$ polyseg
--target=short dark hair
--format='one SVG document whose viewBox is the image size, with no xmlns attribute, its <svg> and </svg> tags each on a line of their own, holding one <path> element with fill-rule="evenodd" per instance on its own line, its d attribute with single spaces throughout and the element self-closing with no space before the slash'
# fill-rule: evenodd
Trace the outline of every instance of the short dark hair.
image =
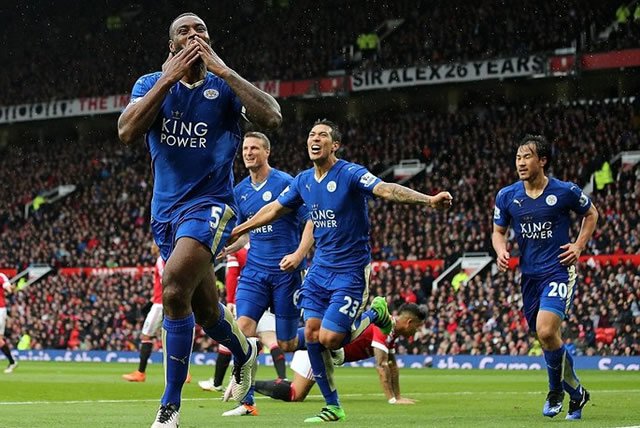
<svg viewBox="0 0 640 428">
<path fill-rule="evenodd" d="M 263 143 L 263 147 L 269 151 L 271 146 L 269 138 L 264 134 L 265 133 L 255 131 L 251 131 L 244 134 L 244 138 L 255 138 L 260 139 Z"/>
<path fill-rule="evenodd" d="M 419 320 L 421 322 L 425 322 L 427 316 L 426 311 L 416 304 L 412 303 L 403 303 L 398 310 L 398 314 L 408 313 Z"/>
<path fill-rule="evenodd" d="M 331 128 L 331 132 L 330 133 L 333 140 L 334 141 L 338 142 L 342 142 L 342 134 L 339 129 L 337 124 L 327 119 L 322 118 L 324 119 L 317 119 L 313 126 L 320 125 L 325 125 Z"/>
<path fill-rule="evenodd" d="M 533 145 L 536 155 L 540 158 L 546 158 L 545 169 L 550 166 L 552 160 L 552 156 L 551 147 L 546 138 L 542 135 L 526 134 L 520 141 L 517 148 L 529 145 Z"/>
<path fill-rule="evenodd" d="M 173 26 L 176 21 L 181 18 L 185 16 L 193 16 L 197 18 L 201 19 L 197 14 L 190 12 L 186 12 L 177 16 L 171 23 L 169 27 L 169 36 L 171 40 L 173 37 Z"/>
</svg>

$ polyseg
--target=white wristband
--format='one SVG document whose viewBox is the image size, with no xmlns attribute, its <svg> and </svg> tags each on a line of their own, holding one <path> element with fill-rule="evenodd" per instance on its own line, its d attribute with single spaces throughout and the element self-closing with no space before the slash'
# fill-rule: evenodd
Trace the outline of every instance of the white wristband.
<svg viewBox="0 0 640 428">
<path fill-rule="evenodd" d="M 396 397 L 393 397 L 389 399 L 388 402 L 390 404 L 395 404 L 397 401 Z"/>
</svg>

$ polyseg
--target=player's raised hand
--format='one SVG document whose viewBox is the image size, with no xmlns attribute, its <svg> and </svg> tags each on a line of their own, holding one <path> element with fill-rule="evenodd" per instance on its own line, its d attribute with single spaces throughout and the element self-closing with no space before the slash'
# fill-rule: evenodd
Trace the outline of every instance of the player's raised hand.
<svg viewBox="0 0 640 428">
<path fill-rule="evenodd" d="M 206 66 L 207 70 L 215 74 L 220 77 L 224 78 L 224 74 L 228 72 L 229 69 L 222 59 L 217 55 L 210 45 L 205 42 L 201 37 L 195 36 L 194 38 L 195 42 L 199 47 L 199 55 L 202 60 Z"/>
<path fill-rule="evenodd" d="M 580 249 L 575 243 L 568 243 L 560 246 L 561 250 L 566 250 L 557 257 L 560 259 L 560 263 L 565 266 L 569 266 L 577 263 L 582 251 Z"/>
<path fill-rule="evenodd" d="M 430 204 L 431 207 L 437 209 L 442 210 L 450 208 L 452 205 L 453 197 L 449 192 L 445 191 L 437 194 L 431 197 Z"/>
<path fill-rule="evenodd" d="M 509 267 L 509 263 L 510 255 L 508 251 L 504 250 L 497 254 L 497 262 L 499 271 L 503 272 L 507 271 Z"/>
<path fill-rule="evenodd" d="M 199 46 L 195 43 L 191 43 L 176 53 L 170 52 L 162 67 L 162 73 L 173 83 L 179 81 L 188 71 L 193 64 L 200 58 L 199 53 Z"/>
<path fill-rule="evenodd" d="M 294 253 L 286 255 L 282 258 L 279 264 L 280 270 L 287 272 L 292 272 L 299 266 L 303 259 L 303 257 L 294 252 Z"/>
</svg>

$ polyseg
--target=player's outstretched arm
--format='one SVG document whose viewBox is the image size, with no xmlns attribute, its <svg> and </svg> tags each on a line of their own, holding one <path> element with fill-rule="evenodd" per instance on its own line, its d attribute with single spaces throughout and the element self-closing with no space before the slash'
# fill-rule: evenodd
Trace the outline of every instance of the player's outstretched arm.
<svg viewBox="0 0 640 428">
<path fill-rule="evenodd" d="M 279 265 L 281 270 L 288 272 L 294 271 L 300 264 L 305 257 L 306 257 L 314 243 L 313 230 L 313 222 L 309 219 L 305 225 L 299 245 L 295 252 L 284 256 Z"/>
<path fill-rule="evenodd" d="M 196 36 L 195 39 L 200 46 L 200 56 L 209 71 L 224 79 L 238 97 L 245 108 L 249 119 L 254 123 L 266 129 L 276 129 L 282 124 L 282 117 L 280 107 L 276 100 L 270 95 L 254 86 L 232 69 L 228 67 L 209 45 L 202 39 Z"/>
<path fill-rule="evenodd" d="M 395 400 L 394 404 L 415 404 L 415 400 L 401 396 L 399 384 L 399 371 L 393 352 L 388 355 L 388 364 L 392 389 L 394 394 Z"/>
<path fill-rule="evenodd" d="M 233 244 L 240 236 L 245 234 L 251 230 L 271 223 L 286 214 L 292 211 L 292 210 L 284 206 L 277 200 L 276 200 L 262 207 L 255 215 L 245 222 L 239 225 L 234 228 L 228 241 L 229 246 Z"/>
<path fill-rule="evenodd" d="M 245 234 L 238 237 L 236 241 L 229 245 L 224 248 L 218 255 L 216 259 L 220 260 L 225 259 L 227 255 L 232 254 L 238 251 L 249 243 L 249 239 L 250 239 L 248 234 Z"/>
<path fill-rule="evenodd" d="M 584 214 L 579 235 L 574 243 L 569 243 L 561 246 L 561 249 L 566 250 L 558 256 L 562 265 L 569 266 L 577 263 L 582 252 L 591 238 L 595 229 L 599 215 L 595 206 L 592 203 L 589 210 Z"/>
<path fill-rule="evenodd" d="M 158 113 L 167 94 L 172 86 L 183 77 L 191 65 L 199 58 L 197 44 L 191 44 L 186 48 L 175 54 L 170 53 L 162 67 L 162 74 L 151 89 L 141 98 L 137 102 L 129 104 L 121 114 L 118 121 L 118 135 L 120 140 L 125 144 L 129 144 L 135 141 L 146 133 L 155 120 Z"/>
<path fill-rule="evenodd" d="M 426 195 L 401 185 L 395 183 L 379 182 L 373 189 L 373 193 L 376 197 L 395 202 L 410 204 L 416 204 L 423 205 L 438 209 L 446 209 L 451 207 L 453 198 L 449 192 L 441 192 L 433 196 Z"/>
<path fill-rule="evenodd" d="M 378 373 L 381 386 L 386 397 L 390 404 L 394 404 L 397 400 L 393 388 L 391 371 L 389 365 L 388 353 L 378 348 L 373 348 L 376 365 L 376 369 Z"/>
<path fill-rule="evenodd" d="M 505 272 L 509 266 L 509 261 L 510 255 L 507 249 L 507 238 L 506 234 L 508 229 L 507 227 L 500 226 L 494 223 L 493 227 L 492 238 L 492 244 L 495 251 L 497 255 L 497 260 L 498 268 L 501 272 Z"/>
</svg>

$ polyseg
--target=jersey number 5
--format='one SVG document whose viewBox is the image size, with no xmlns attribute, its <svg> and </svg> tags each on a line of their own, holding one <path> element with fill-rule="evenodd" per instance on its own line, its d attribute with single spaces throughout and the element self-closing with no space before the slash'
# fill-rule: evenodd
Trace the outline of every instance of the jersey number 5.
<svg viewBox="0 0 640 428">
<path fill-rule="evenodd" d="M 218 206 L 212 206 L 211 209 L 211 215 L 210 226 L 212 229 L 216 229 L 218 227 L 221 217 L 223 210 L 223 208 Z"/>
</svg>

